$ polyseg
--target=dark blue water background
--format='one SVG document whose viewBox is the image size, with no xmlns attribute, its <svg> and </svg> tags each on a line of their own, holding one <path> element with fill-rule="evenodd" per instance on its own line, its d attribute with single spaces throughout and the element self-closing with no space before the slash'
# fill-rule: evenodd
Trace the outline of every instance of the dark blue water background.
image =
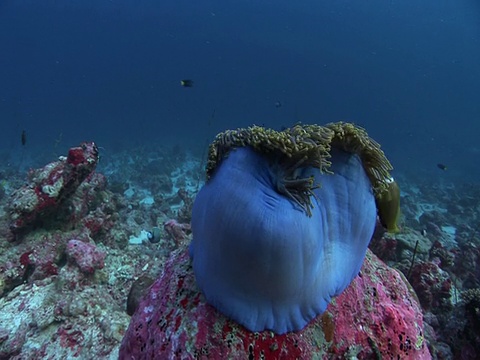
<svg viewBox="0 0 480 360">
<path fill-rule="evenodd" d="M 219 131 L 256 124 L 279 128 L 299 121 L 319 124 L 341 120 L 359 123 L 381 144 L 399 172 L 420 174 L 434 178 L 478 180 L 480 175 L 480 4 L 473 0 L 430 1 L 409 0 L 332 1 L 316 0 L 297 1 L 155 0 L 134 1 L 100 0 L 64 1 L 2 0 L 0 5 L 0 150 L 3 162 L 15 162 L 21 152 L 60 154 L 83 140 L 95 140 L 106 154 L 143 144 L 150 147 L 181 144 L 197 152 Z M 182 88 L 179 83 L 183 78 L 194 79 L 194 88 Z M 19 135 L 24 128 L 27 133 L 27 144 L 23 150 Z M 436 163 L 448 164 L 448 171 L 438 170 Z"/>
</svg>

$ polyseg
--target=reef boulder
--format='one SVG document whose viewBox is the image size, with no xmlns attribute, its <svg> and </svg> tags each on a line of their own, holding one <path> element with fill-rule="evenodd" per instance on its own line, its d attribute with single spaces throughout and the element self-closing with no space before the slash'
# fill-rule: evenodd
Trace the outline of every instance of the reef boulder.
<svg viewBox="0 0 480 360">
<path fill-rule="evenodd" d="M 154 282 L 133 316 L 120 348 L 119 359 L 179 358 L 184 359 L 300 359 L 313 358 L 336 359 L 352 358 L 371 359 L 389 358 L 410 359 L 431 359 L 423 333 L 423 323 L 421 310 L 411 289 L 397 271 L 390 268 L 368 251 L 360 273 L 343 293 L 332 301 L 325 312 L 313 320 L 301 331 L 277 335 L 270 331 L 251 332 L 226 317 L 209 305 L 197 288 L 188 251 L 184 247 L 172 253 L 161 276 Z"/>
<path fill-rule="evenodd" d="M 6 208 L 9 214 L 10 220 L 9 226 L 11 233 L 6 237 L 10 242 L 20 239 L 35 225 L 44 225 L 49 215 L 58 214 L 61 205 L 71 198 L 79 187 L 87 178 L 92 176 L 99 159 L 98 149 L 94 142 L 83 142 L 77 147 L 70 148 L 67 157 L 61 156 L 58 161 L 51 162 L 42 168 L 29 171 L 27 183 L 14 191 Z"/>
</svg>

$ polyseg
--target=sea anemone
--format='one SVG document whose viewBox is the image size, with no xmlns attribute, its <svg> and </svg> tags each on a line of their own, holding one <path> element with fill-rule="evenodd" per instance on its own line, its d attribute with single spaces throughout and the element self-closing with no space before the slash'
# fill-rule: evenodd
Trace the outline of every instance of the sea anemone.
<svg viewBox="0 0 480 360">
<path fill-rule="evenodd" d="M 193 240 L 189 248 L 197 284 L 209 304 L 252 331 L 271 330 L 278 334 L 299 330 L 325 310 L 332 297 L 339 295 L 359 272 L 376 223 L 377 210 L 375 201 L 387 188 L 392 167 L 376 142 L 369 138 L 364 130 L 350 123 L 333 123 L 325 126 L 309 125 L 298 125 L 280 132 L 257 126 L 225 132 L 218 135 L 210 147 L 206 183 L 195 199 L 192 216 Z"/>
</svg>

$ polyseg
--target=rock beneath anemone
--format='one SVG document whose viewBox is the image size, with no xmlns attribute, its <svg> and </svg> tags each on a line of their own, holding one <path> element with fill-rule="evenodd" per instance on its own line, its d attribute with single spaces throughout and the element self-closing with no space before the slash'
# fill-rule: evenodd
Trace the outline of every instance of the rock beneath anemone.
<svg viewBox="0 0 480 360">
<path fill-rule="evenodd" d="M 403 359 L 431 359 L 423 333 L 423 323 L 421 310 L 413 295 L 398 272 L 388 267 L 369 251 L 360 273 L 343 293 L 332 301 L 325 312 L 312 321 L 301 331 L 277 335 L 270 331 L 251 332 L 224 316 L 207 303 L 197 288 L 188 252 L 184 247 L 174 252 L 167 262 L 162 276 L 156 280 L 140 304 L 123 339 L 119 359 L 179 358 L 184 359 L 331 359 L 357 358 L 362 359 L 398 358 Z"/>
</svg>

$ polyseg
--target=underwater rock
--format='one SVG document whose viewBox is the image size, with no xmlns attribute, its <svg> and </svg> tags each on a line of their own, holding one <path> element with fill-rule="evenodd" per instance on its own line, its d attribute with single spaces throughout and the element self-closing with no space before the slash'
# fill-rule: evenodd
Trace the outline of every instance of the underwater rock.
<svg viewBox="0 0 480 360">
<path fill-rule="evenodd" d="M 68 242 L 66 250 L 67 255 L 75 262 L 82 272 L 89 274 L 93 273 L 98 269 L 102 269 L 104 266 L 104 260 L 107 254 L 103 251 L 98 249 L 94 244 L 88 243 L 78 240 L 73 239 Z"/>
<path fill-rule="evenodd" d="M 418 296 L 423 309 L 427 311 L 432 311 L 434 314 L 452 309 L 452 305 L 453 284 L 449 274 L 438 266 L 440 262 L 437 258 L 432 261 L 421 261 L 414 264 L 412 268 L 409 280 Z"/>
<path fill-rule="evenodd" d="M 190 224 L 186 223 L 180 223 L 173 219 L 168 219 L 163 225 L 165 231 L 171 239 L 175 242 L 176 246 L 182 245 L 188 239 L 191 232 L 191 228 Z"/>
<path fill-rule="evenodd" d="M 369 245 L 369 249 L 383 261 L 386 262 L 392 262 L 397 260 L 397 251 L 398 243 L 397 239 L 391 236 L 387 232 L 383 236 L 373 237 L 373 238 Z"/>
<path fill-rule="evenodd" d="M 39 169 L 33 170 L 29 173 L 29 181 L 25 185 L 13 192 L 8 207 L 10 219 L 11 240 L 15 240 L 19 234 L 23 234 L 32 225 L 55 212 L 64 201 L 71 196 L 83 181 L 95 170 L 99 157 L 98 150 L 94 142 L 84 142 L 78 147 L 71 148 L 68 153 L 68 157 L 62 157 L 57 161 L 48 164 L 44 167 Z"/>
<path fill-rule="evenodd" d="M 57 278 L 50 278 L 30 284 L 23 284 L 8 294 L 6 298 L 0 299 L 0 359 L 117 359 L 118 345 L 128 325 L 129 317 L 119 307 L 109 288 L 98 283 L 93 284 L 90 280 L 77 278 L 69 269 L 63 267 Z M 70 290 L 62 286 L 63 280 L 76 278 L 74 285 Z"/>
<path fill-rule="evenodd" d="M 300 331 L 277 335 L 270 331 L 252 332 L 226 317 L 206 303 L 196 284 L 189 255 L 186 248 L 175 250 L 167 261 L 162 276 L 154 282 L 133 316 L 123 339 L 119 354 L 119 359 L 169 359 L 173 358 L 192 359 L 295 359 L 327 358 L 332 359 L 354 358 L 365 359 L 394 358 L 431 359 L 423 333 L 423 323 L 421 309 L 397 271 L 388 267 L 368 250 L 360 273 L 346 290 L 331 302 L 323 315 L 317 317 Z"/>
<path fill-rule="evenodd" d="M 131 287 L 127 298 L 127 302 L 126 311 L 128 315 L 132 316 L 135 312 L 138 307 L 140 302 L 146 293 L 149 287 L 153 284 L 154 280 L 148 276 L 144 275 L 133 282 Z"/>
</svg>

